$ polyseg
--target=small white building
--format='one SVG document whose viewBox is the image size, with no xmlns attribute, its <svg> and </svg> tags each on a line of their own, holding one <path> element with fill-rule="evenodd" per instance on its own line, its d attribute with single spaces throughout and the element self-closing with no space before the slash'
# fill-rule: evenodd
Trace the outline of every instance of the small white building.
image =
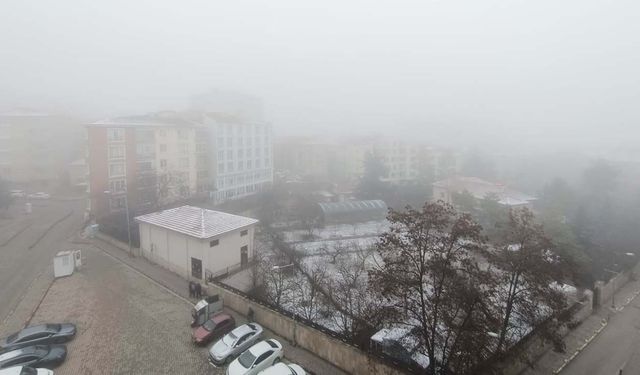
<svg viewBox="0 0 640 375">
<path fill-rule="evenodd" d="M 254 247 L 254 229 L 258 220 L 246 217 L 190 206 L 183 206 L 136 217 L 135 219 L 139 224 L 140 246 L 143 256 L 187 278 L 202 279 L 206 276 L 240 268 L 248 264 L 253 255 Z"/>
</svg>

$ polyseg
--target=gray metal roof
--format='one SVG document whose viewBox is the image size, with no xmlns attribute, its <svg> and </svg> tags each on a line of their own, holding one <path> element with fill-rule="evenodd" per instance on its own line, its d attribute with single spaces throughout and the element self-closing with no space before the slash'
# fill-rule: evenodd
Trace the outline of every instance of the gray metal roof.
<svg viewBox="0 0 640 375">
<path fill-rule="evenodd" d="M 135 220 L 142 223 L 147 223 L 194 237 L 201 239 L 207 239 L 254 224 L 259 221 L 255 219 L 192 206 L 182 206 L 175 208 L 157 212 L 136 217 Z"/>
<path fill-rule="evenodd" d="M 318 203 L 323 213 L 328 214 L 348 213 L 352 212 L 373 211 L 387 211 L 387 206 L 385 202 L 381 200 L 364 200 L 362 201 L 349 201 L 333 203 Z"/>
</svg>

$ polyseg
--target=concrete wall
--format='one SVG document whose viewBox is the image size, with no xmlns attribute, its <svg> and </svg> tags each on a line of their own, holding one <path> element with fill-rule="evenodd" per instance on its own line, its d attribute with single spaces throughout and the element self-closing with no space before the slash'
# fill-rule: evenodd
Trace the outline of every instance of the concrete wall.
<svg viewBox="0 0 640 375">
<path fill-rule="evenodd" d="M 349 373 L 359 375 L 378 375 L 397 374 L 401 372 L 373 357 L 353 346 L 347 344 L 313 328 L 304 325 L 290 318 L 220 286 L 210 284 L 206 287 L 208 294 L 219 294 L 223 297 L 225 306 L 246 316 L 249 307 L 253 308 L 255 321 L 290 341 L 303 348 L 330 362 Z"/>
<path fill-rule="evenodd" d="M 640 262 L 633 269 L 626 271 L 615 276 L 606 283 L 601 281 L 597 281 L 594 288 L 594 307 L 599 307 L 614 296 L 615 292 L 634 278 L 640 270 Z"/>
<path fill-rule="evenodd" d="M 535 362 L 548 351 L 552 349 L 552 345 L 548 343 L 544 343 L 536 333 L 527 337 L 523 341 L 519 343 L 523 354 L 530 360 Z M 570 322 L 574 324 L 579 324 L 592 314 L 593 310 L 593 293 L 589 290 L 585 291 L 582 301 L 577 302 L 571 307 L 572 313 Z M 523 372 L 529 366 L 515 356 L 511 356 L 498 365 L 500 369 L 500 373 L 504 375 L 517 375 Z M 565 326 L 560 333 L 564 337 L 571 331 Z"/>
<path fill-rule="evenodd" d="M 241 246 L 248 246 L 248 255 L 250 259 L 253 255 L 254 237 L 254 226 L 244 228 L 226 233 L 220 236 L 204 240 L 197 239 L 192 237 L 145 223 L 139 223 L 141 254 L 146 258 L 188 279 L 191 279 L 191 258 L 201 259 L 204 278 L 205 270 L 215 273 L 241 263 Z M 219 244 L 210 248 L 210 241 L 219 239 Z M 248 234 L 244 236 L 239 235 L 243 229 L 248 230 Z"/>
</svg>

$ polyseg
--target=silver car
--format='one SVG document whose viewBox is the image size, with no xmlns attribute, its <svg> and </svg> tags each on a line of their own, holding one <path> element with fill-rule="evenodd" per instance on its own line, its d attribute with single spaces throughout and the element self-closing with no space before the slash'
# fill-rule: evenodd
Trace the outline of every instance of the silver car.
<svg viewBox="0 0 640 375">
<path fill-rule="evenodd" d="M 214 366 L 221 366 L 243 352 L 254 344 L 259 339 L 263 332 L 263 328 L 258 323 L 247 323 L 236 328 L 216 342 L 211 347 L 209 350 L 209 362 Z"/>
</svg>

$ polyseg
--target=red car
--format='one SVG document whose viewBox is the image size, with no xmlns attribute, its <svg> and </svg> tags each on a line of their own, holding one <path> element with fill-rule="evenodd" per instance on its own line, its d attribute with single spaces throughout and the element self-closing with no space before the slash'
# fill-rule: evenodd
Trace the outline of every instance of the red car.
<svg viewBox="0 0 640 375">
<path fill-rule="evenodd" d="M 192 341 L 199 345 L 205 345 L 210 342 L 215 338 L 220 337 L 233 330 L 236 326 L 235 320 L 231 315 L 224 313 L 220 313 L 213 316 L 202 325 L 194 329 L 192 335 Z"/>
</svg>

